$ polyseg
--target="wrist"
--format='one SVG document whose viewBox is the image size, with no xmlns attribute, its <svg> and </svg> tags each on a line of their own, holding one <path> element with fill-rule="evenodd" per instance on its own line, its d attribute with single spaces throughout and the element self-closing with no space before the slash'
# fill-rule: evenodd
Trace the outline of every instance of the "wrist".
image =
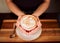
<svg viewBox="0 0 60 43">
<path fill-rule="evenodd" d="M 39 15 L 37 14 L 31 14 L 37 17 L 39 17 Z"/>
<path fill-rule="evenodd" d="M 36 20 L 39 21 L 39 16 L 35 15 L 32 16 L 34 16 L 38 19 Z"/>
<path fill-rule="evenodd" d="M 32 15 L 38 18 L 40 16 L 36 15 Z"/>
</svg>

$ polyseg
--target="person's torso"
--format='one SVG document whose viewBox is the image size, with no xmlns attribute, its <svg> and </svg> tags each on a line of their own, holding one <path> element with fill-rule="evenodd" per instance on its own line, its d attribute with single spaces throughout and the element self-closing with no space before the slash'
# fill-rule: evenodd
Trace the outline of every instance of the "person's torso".
<svg viewBox="0 0 60 43">
<path fill-rule="evenodd" d="M 32 12 L 37 9 L 39 5 L 43 3 L 43 0 L 13 0 L 13 1 L 22 11 L 31 12 Z"/>
</svg>

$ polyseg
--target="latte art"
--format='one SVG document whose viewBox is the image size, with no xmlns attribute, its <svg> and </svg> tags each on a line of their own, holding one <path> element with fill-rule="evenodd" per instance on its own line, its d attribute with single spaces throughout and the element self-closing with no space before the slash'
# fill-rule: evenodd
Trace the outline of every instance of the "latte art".
<svg viewBox="0 0 60 43">
<path fill-rule="evenodd" d="M 36 27 L 36 22 L 37 20 L 34 16 L 30 15 L 27 16 L 26 14 L 25 16 L 23 16 L 20 22 L 21 26 L 26 30 L 30 30 Z"/>
</svg>

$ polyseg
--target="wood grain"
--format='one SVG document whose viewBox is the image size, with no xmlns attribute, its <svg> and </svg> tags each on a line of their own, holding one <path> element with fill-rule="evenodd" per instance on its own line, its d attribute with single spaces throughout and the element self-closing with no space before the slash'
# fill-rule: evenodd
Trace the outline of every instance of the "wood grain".
<svg viewBox="0 0 60 43">
<path fill-rule="evenodd" d="M 41 36 L 35 40 L 32 41 L 30 42 L 54 42 L 54 41 L 60 41 L 60 29 L 59 28 L 55 28 L 55 29 L 51 28 L 49 30 L 47 27 L 46 29 L 43 29 Z M 10 36 L 10 34 L 13 32 L 13 29 L 2 29 L 0 30 L 0 42 L 26 42 L 26 41 L 23 40 L 20 38 L 16 36 L 15 38 L 10 38 L 9 36 Z M 28 41 L 27 42 L 28 42 Z"/>
<path fill-rule="evenodd" d="M 42 33 L 40 37 L 35 40 L 31 41 L 25 41 L 20 38 L 16 36 L 15 38 L 10 38 L 10 36 L 12 33 L 14 29 L 13 28 L 13 24 L 16 23 L 16 20 L 12 20 L 14 19 L 10 20 L 3 20 L 2 28 L 0 30 L 0 42 L 60 42 L 60 28 L 58 28 L 58 24 L 56 19 L 47 19 L 41 20 L 42 26 Z"/>
<path fill-rule="evenodd" d="M 42 20 L 41 18 L 42 28 L 58 28 L 58 24 L 56 19 L 44 19 Z M 10 20 L 3 20 L 2 28 L 4 29 L 4 28 L 8 29 L 8 28 L 12 29 L 13 28 L 13 24 L 16 23 L 16 20 L 12 20 L 14 19 Z"/>
</svg>

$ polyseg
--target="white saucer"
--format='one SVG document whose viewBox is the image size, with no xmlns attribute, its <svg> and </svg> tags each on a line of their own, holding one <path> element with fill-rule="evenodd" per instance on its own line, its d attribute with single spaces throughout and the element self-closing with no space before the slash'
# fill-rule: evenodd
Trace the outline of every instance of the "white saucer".
<svg viewBox="0 0 60 43">
<path fill-rule="evenodd" d="M 41 28 L 35 33 L 31 35 L 27 35 L 21 32 L 19 28 L 16 28 L 16 33 L 18 37 L 26 41 L 31 41 L 36 39 L 41 35 L 42 29 Z"/>
</svg>

